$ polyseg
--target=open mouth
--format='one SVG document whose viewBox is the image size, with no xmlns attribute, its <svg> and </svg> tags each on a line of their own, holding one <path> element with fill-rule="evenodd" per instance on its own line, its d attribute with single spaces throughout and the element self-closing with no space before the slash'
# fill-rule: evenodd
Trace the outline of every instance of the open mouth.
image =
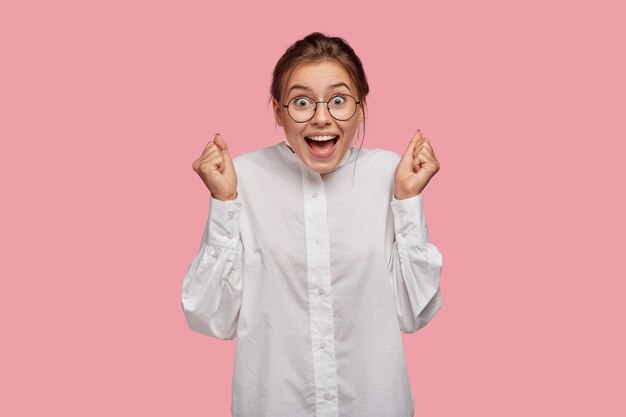
<svg viewBox="0 0 626 417">
<path fill-rule="evenodd" d="M 314 156 L 319 157 L 328 157 L 334 152 L 335 146 L 338 141 L 339 136 L 317 136 L 313 137 L 305 137 L 310 153 Z"/>
</svg>

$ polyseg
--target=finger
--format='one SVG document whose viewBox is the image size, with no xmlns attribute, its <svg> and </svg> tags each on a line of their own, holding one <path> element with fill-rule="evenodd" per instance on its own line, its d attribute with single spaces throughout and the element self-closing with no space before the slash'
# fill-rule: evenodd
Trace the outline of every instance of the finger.
<svg viewBox="0 0 626 417">
<path fill-rule="evenodd" d="M 219 134 L 220 133 L 216 133 L 213 140 L 209 141 L 205 147 L 203 152 L 207 150 L 211 145 L 215 145 L 215 140 Z"/>
<path fill-rule="evenodd" d="M 221 155 L 222 153 L 215 145 L 213 146 L 208 148 L 198 159 L 198 161 L 203 161 L 215 154 Z"/>
<path fill-rule="evenodd" d="M 221 151 L 219 149 L 215 148 L 206 155 L 204 159 L 207 160 L 208 160 L 214 159 L 219 157 L 221 158 L 223 156 Z"/>
<path fill-rule="evenodd" d="M 401 164 L 405 164 L 414 158 L 415 151 L 415 147 L 418 142 L 423 138 L 421 131 L 418 129 L 412 137 L 404 154 L 403 154 L 399 163 Z"/>
<path fill-rule="evenodd" d="M 413 157 L 416 158 L 421 155 L 425 156 L 430 158 L 434 156 L 431 150 L 427 148 L 422 146 L 422 147 L 417 148 L 414 153 Z"/>
<path fill-rule="evenodd" d="M 215 152 L 217 152 L 219 151 L 217 147 L 214 143 L 211 143 L 210 145 L 206 147 L 199 159 L 206 159 L 207 156 Z"/>
<path fill-rule="evenodd" d="M 215 143 L 222 152 L 224 156 L 225 159 L 231 159 L 230 156 L 227 145 L 219 133 L 216 133 Z"/>
<path fill-rule="evenodd" d="M 417 130 L 414 134 L 409 144 L 409 148 L 412 146 L 410 145 L 414 145 L 417 143 L 422 139 L 423 139 L 423 135 L 421 131 L 418 128 Z"/>
<path fill-rule="evenodd" d="M 214 166 L 218 168 L 223 164 L 223 156 L 221 152 L 217 148 L 205 156 L 198 162 L 199 166 L 210 167 Z"/>
<path fill-rule="evenodd" d="M 211 148 L 210 148 L 198 158 L 195 162 L 196 165 L 202 165 L 204 164 L 211 159 L 217 157 L 217 156 L 221 157 L 222 155 L 221 151 L 215 146 Z"/>
<path fill-rule="evenodd" d="M 423 165 L 429 162 L 429 158 L 425 155 L 423 153 L 419 153 L 414 159 L 413 164 L 414 171 L 417 172 L 421 169 Z"/>
<path fill-rule="evenodd" d="M 426 145 L 420 145 L 420 146 L 416 148 L 414 154 L 414 158 L 417 158 L 418 156 L 422 156 L 426 158 L 431 160 L 435 160 L 436 159 L 434 153 L 432 149 Z"/>
<path fill-rule="evenodd" d="M 209 141 L 205 147 L 200 157 L 193 162 L 192 167 L 194 171 L 199 172 L 201 171 L 203 167 L 206 169 L 206 164 L 208 163 L 210 167 L 214 163 L 209 160 L 218 156 L 221 157 L 222 153 L 219 148 L 217 144 L 213 141 Z M 219 135 L 219 133 L 215 136 Z M 216 165 L 218 168 L 220 167 Z"/>
<path fill-rule="evenodd" d="M 224 169 L 224 159 L 222 155 L 223 154 L 215 153 L 213 155 L 204 162 L 203 166 L 205 166 L 211 170 L 215 169 L 221 173 Z"/>
<path fill-rule="evenodd" d="M 192 164 L 192 169 L 197 172 L 199 173 L 202 166 L 206 159 L 206 155 L 204 151 L 203 154 L 195 160 Z"/>
<path fill-rule="evenodd" d="M 215 141 L 209 141 L 203 150 L 203 153 L 207 151 L 207 149 L 208 149 L 213 146 L 216 146 L 214 142 Z"/>
<path fill-rule="evenodd" d="M 211 162 L 214 163 L 217 169 L 220 173 L 223 173 L 225 167 L 223 155 L 218 157 L 217 157 Z"/>
<path fill-rule="evenodd" d="M 417 143 L 414 149 L 414 156 L 416 156 L 418 152 L 422 152 L 424 151 L 434 155 L 434 152 L 431 145 L 429 140 L 425 137 L 421 142 Z"/>
<path fill-rule="evenodd" d="M 413 167 L 416 173 L 420 170 L 423 169 L 433 173 L 433 174 L 439 171 L 440 165 L 438 161 L 427 151 L 422 151 L 424 152 L 419 153 L 414 160 Z"/>
<path fill-rule="evenodd" d="M 425 148 L 427 148 L 430 152 L 434 154 L 434 152 L 430 138 L 425 137 L 424 140 L 423 144 Z"/>
</svg>

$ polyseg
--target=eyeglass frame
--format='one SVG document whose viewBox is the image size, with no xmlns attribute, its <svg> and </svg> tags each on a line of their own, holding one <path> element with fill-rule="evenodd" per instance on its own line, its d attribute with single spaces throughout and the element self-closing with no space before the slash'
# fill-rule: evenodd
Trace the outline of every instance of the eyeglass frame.
<svg viewBox="0 0 626 417">
<path fill-rule="evenodd" d="M 303 95 L 299 95 L 290 99 L 287 104 L 282 104 L 287 110 L 288 114 L 292 120 L 297 123 L 305 123 L 311 120 L 315 116 L 317 109 L 317 105 L 320 103 L 326 103 L 327 105 L 328 112 L 334 120 L 341 121 L 346 121 L 351 119 L 356 113 L 358 109 L 358 105 L 362 102 L 358 100 L 350 94 L 340 93 L 334 95 L 327 101 L 316 101 L 310 97 Z M 335 117 L 332 113 L 330 109 L 329 102 L 337 96 L 349 96 L 355 101 L 356 105 L 354 113 L 350 117 L 346 119 L 339 119 Z M 294 99 L 306 97 L 315 103 L 314 111 L 311 117 L 305 121 L 301 121 L 295 120 L 293 116 L 289 112 L 289 105 Z"/>
</svg>

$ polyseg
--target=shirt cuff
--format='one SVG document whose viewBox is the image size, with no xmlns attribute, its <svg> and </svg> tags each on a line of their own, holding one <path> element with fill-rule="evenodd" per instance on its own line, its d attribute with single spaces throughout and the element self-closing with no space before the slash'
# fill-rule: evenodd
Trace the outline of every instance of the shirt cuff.
<svg viewBox="0 0 626 417">
<path fill-rule="evenodd" d="M 210 204 L 208 243 L 210 246 L 214 246 L 228 248 L 237 248 L 237 243 L 239 239 L 240 224 L 241 202 L 238 195 L 234 200 L 223 201 L 212 197 L 211 195 Z"/>
<path fill-rule="evenodd" d="M 393 212 L 395 233 L 398 247 L 418 246 L 420 248 L 426 247 L 429 241 L 429 237 L 421 193 L 415 196 L 405 199 L 399 200 L 392 196 L 391 207 Z"/>
</svg>

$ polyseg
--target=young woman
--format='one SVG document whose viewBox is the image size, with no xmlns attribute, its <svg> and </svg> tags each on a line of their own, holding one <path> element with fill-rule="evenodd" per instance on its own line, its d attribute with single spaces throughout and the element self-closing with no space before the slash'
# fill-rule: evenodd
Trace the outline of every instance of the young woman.
<svg viewBox="0 0 626 417">
<path fill-rule="evenodd" d="M 428 323 L 441 307 L 440 278 L 442 255 L 429 240 L 421 192 L 440 167 L 429 142 L 418 129 L 403 155 L 380 149 L 358 149 L 351 146 L 359 125 L 365 122 L 366 95 L 370 91 L 360 59 L 343 39 L 315 32 L 294 43 L 282 56 L 274 69 L 271 93 L 276 123 L 284 129 L 286 141 L 232 159 L 224 139 L 217 133 L 192 166 L 211 192 L 210 211 L 199 250 L 188 269 L 182 287 L 182 306 L 190 329 L 219 339 L 237 339 L 232 391 L 232 415 L 240 417 L 306 417 L 310 416 L 413 417 L 414 400 L 406 369 L 401 333 L 413 333 Z"/>
</svg>

